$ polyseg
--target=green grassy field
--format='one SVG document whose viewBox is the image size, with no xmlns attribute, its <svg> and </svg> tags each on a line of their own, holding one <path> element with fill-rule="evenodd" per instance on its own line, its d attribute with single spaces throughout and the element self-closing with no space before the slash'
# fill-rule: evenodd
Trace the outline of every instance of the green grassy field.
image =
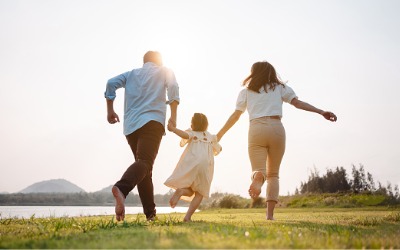
<svg viewBox="0 0 400 250">
<path fill-rule="evenodd" d="M 193 215 L 194 223 L 182 223 L 183 214 L 159 215 L 155 222 L 146 222 L 144 215 L 127 215 L 125 222 L 117 222 L 110 216 L 67 218 L 0 219 L 0 248 L 248 248 L 380 248 L 400 248 L 400 209 L 381 207 L 368 208 L 276 208 L 275 221 L 265 221 L 265 209 L 224 209 L 206 210 Z"/>
</svg>

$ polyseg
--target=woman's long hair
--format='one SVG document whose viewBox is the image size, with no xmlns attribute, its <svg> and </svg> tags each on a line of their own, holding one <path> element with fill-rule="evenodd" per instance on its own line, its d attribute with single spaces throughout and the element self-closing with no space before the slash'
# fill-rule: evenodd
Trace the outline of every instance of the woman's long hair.
<svg viewBox="0 0 400 250">
<path fill-rule="evenodd" d="M 261 87 L 264 87 L 265 92 L 268 92 L 268 88 L 273 91 L 277 85 L 284 84 L 280 79 L 277 74 L 274 68 L 271 64 L 266 61 L 261 62 L 257 62 L 253 64 L 251 69 L 251 73 L 243 82 L 243 86 L 246 86 L 248 89 L 258 93 L 260 93 Z"/>
</svg>

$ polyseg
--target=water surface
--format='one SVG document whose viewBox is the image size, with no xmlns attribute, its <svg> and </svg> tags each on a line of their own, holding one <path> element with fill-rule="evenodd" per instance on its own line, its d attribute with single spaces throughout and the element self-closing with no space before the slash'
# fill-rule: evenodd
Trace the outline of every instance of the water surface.
<svg viewBox="0 0 400 250">
<path fill-rule="evenodd" d="M 84 216 L 107 215 L 114 215 L 114 206 L 49 206 L 0 206 L 0 218 L 29 218 L 33 216 L 37 218 L 54 217 L 71 217 Z M 156 207 L 157 214 L 180 213 L 185 213 L 189 207 L 176 207 L 173 209 L 169 207 Z M 143 210 L 142 207 L 133 207 L 127 206 L 125 210 L 126 214 L 143 214 Z"/>
</svg>

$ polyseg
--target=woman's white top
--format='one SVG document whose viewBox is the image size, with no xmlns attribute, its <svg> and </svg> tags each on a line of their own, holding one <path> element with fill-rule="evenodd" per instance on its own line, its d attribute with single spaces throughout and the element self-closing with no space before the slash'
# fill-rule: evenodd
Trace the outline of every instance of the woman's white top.
<svg viewBox="0 0 400 250">
<path fill-rule="evenodd" d="M 283 85 L 281 84 L 276 86 L 274 90 L 268 89 L 268 92 L 265 92 L 264 86 L 260 89 L 260 93 L 255 92 L 246 88 L 240 91 L 236 104 L 236 109 L 243 112 L 247 109 L 249 116 L 250 120 L 266 116 L 278 116 L 282 117 L 282 106 L 283 102 L 290 103 L 293 99 L 297 97 L 294 91 L 287 85 Z"/>
</svg>

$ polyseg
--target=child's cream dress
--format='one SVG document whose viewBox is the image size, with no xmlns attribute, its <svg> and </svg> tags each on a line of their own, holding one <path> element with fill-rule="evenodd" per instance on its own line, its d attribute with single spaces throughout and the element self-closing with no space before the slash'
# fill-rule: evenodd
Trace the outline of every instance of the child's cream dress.
<svg viewBox="0 0 400 250">
<path fill-rule="evenodd" d="M 170 177 L 166 180 L 164 184 L 169 187 L 174 189 L 183 188 L 191 188 L 194 192 L 198 192 L 205 198 L 209 197 L 211 183 L 213 178 L 214 168 L 214 156 L 221 152 L 222 148 L 217 140 L 217 136 L 211 134 L 207 131 L 203 132 L 195 131 L 189 129 L 185 131 L 189 134 L 189 139 L 181 139 L 180 146 L 182 147 L 188 144 L 174 170 Z M 192 197 L 183 196 L 180 198 L 189 202 L 193 199 L 194 195 L 190 196 Z"/>
</svg>

